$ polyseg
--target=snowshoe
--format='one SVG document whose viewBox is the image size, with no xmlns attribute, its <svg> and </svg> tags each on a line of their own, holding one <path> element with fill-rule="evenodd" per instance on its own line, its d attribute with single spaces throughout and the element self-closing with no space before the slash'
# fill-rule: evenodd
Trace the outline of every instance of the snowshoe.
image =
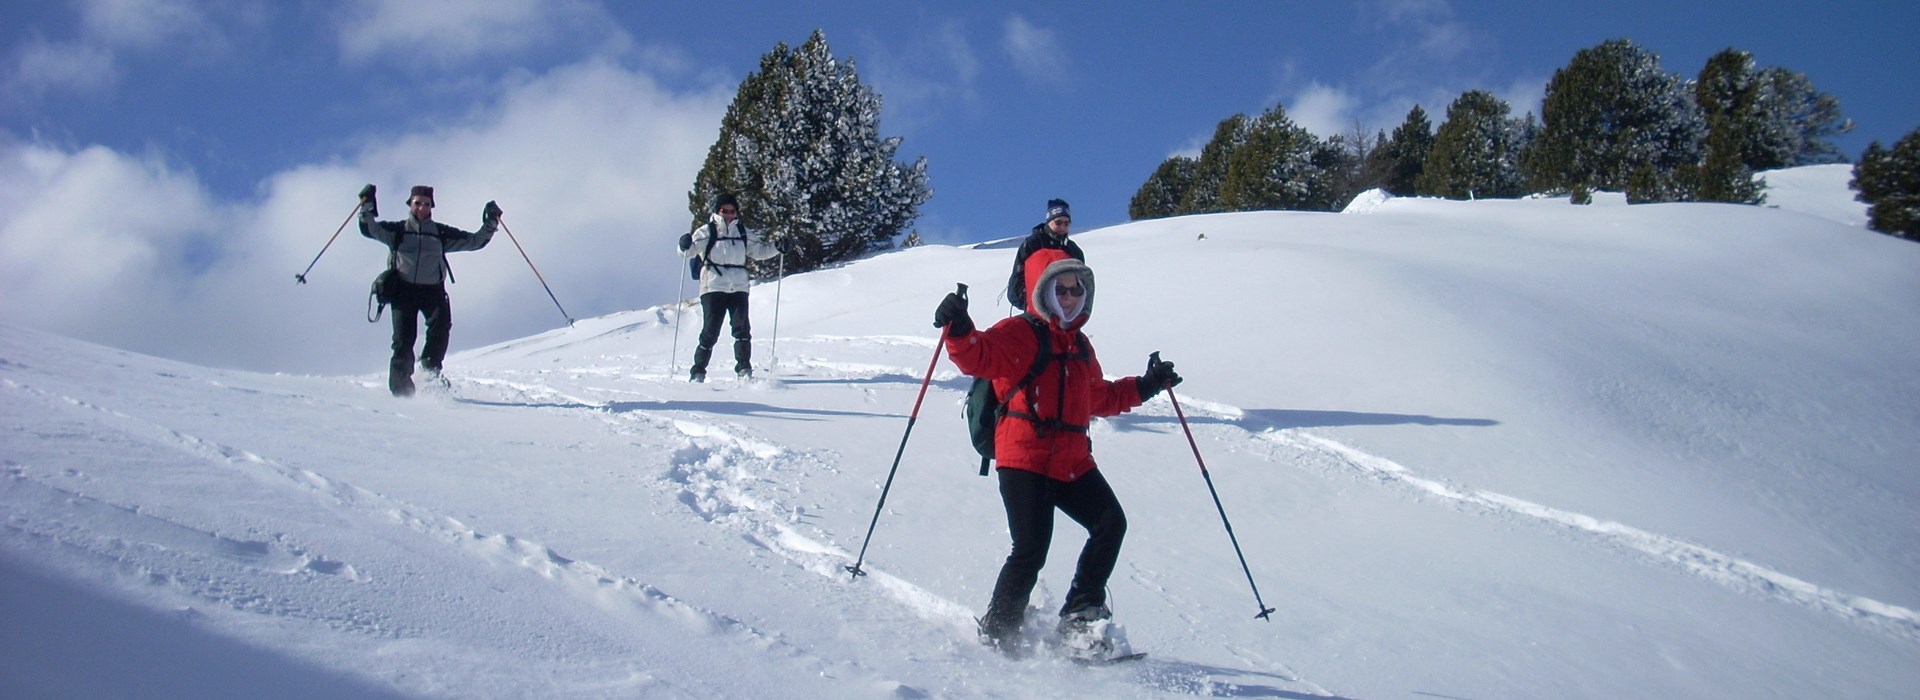
<svg viewBox="0 0 1920 700">
<path fill-rule="evenodd" d="M 1063 656 L 1078 663 L 1110 663 L 1133 655 L 1125 639 L 1124 630 L 1113 624 L 1110 612 L 1103 607 L 1099 607 L 1069 613 L 1061 618 L 1057 628 L 1057 647 Z"/>
</svg>

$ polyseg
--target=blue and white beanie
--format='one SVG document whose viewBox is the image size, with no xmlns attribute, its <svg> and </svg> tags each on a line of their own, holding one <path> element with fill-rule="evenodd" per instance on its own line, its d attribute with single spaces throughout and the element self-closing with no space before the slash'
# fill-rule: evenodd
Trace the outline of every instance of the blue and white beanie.
<svg viewBox="0 0 1920 700">
<path fill-rule="evenodd" d="M 1071 218 L 1070 209 L 1069 205 L 1064 199 L 1050 199 L 1047 204 L 1047 212 L 1043 223 L 1048 223 L 1057 218 L 1066 217 Z"/>
</svg>

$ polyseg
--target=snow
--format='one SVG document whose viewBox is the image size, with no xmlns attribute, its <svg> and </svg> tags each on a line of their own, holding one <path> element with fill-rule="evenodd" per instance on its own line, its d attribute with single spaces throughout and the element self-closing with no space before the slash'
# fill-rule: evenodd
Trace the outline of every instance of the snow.
<svg viewBox="0 0 1920 700">
<path fill-rule="evenodd" d="M 915 420 L 908 417 L 936 356 L 932 308 L 959 281 L 973 285 L 973 315 L 983 321 L 1009 312 L 996 291 L 1010 262 L 1006 248 L 924 246 L 788 279 L 753 294 L 762 380 L 691 385 L 673 352 L 679 308 L 644 308 L 454 355 L 451 390 L 395 399 L 380 377 L 252 374 L 161 359 L 0 326 L 0 697 L 1907 697 L 1920 685 L 1920 378 L 1905 354 L 1920 344 L 1920 247 L 1820 214 L 1843 209 L 1845 173 L 1832 168 L 1769 172 L 1769 205 L 1569 206 L 1563 198 L 1465 202 L 1373 196 L 1349 213 L 1243 213 L 1159 220 L 1076 234 L 1101 278 L 1099 312 L 1086 329 L 1114 376 L 1138 373 L 1153 350 L 1187 381 L 1176 392 L 1220 500 L 1218 511 L 1166 396 L 1092 428 L 1096 453 L 1132 524 L 1110 590 L 1138 662 L 1089 669 L 1049 658 L 1009 661 L 972 640 L 1007 541 L 994 482 L 979 478 L 960 414 L 966 379 L 940 357 Z M 1063 593 L 1083 532 L 1062 517 L 1034 607 L 1049 616 Z M 678 325 L 678 354 L 687 355 L 697 317 Z"/>
</svg>

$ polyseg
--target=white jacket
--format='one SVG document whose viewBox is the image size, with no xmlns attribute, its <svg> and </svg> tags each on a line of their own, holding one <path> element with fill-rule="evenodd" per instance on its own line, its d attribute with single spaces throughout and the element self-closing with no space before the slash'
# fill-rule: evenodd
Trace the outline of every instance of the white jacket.
<svg viewBox="0 0 1920 700">
<path fill-rule="evenodd" d="M 748 260 L 769 260 L 779 255 L 778 249 L 768 242 L 764 234 L 741 227 L 737 219 L 731 224 L 717 213 L 711 215 L 709 224 L 702 224 L 691 232 L 692 245 L 680 254 L 689 259 L 705 255 L 700 282 L 700 292 L 749 292 L 751 281 L 745 266 Z M 716 233 L 710 253 L 707 248 L 710 228 Z"/>
</svg>

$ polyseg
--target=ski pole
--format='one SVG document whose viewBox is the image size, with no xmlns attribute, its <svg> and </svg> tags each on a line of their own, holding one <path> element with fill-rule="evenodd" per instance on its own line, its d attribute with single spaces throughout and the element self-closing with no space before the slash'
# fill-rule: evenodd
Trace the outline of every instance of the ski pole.
<svg viewBox="0 0 1920 700">
<path fill-rule="evenodd" d="M 1270 614 L 1276 610 L 1264 604 L 1226 514 L 1183 412 L 1172 388 L 1168 386 L 1167 394 L 1172 403 L 1214 502 L 1219 513 L 1243 570 L 1246 575 L 1260 611 L 1255 618 L 1271 621 Z M 1153 356 L 1157 363 L 1158 355 L 1157 351 Z"/>
<path fill-rule="evenodd" d="M 509 229 L 504 223 L 504 219 L 498 219 L 500 228 L 507 233 L 510 239 L 523 257 L 527 262 L 541 284 L 571 327 L 576 322 L 565 311 L 539 272 Z"/>
<path fill-rule="evenodd" d="M 859 554 L 854 564 L 843 568 L 851 573 L 851 580 L 856 580 L 860 576 L 866 575 L 861 566 L 880 514 L 901 460 L 903 453 L 934 370 L 944 346 L 945 328 L 940 331 L 940 338 L 936 340 L 936 348 L 913 407 L 904 433 L 875 510 Z M 966 297 L 967 285 L 958 283 L 958 294 Z"/>
<path fill-rule="evenodd" d="M 677 374 L 677 346 L 680 330 L 680 321 L 684 313 L 683 305 L 684 295 L 684 284 L 688 277 L 679 273 L 678 266 L 676 266 L 676 277 L 679 281 L 672 306 L 675 315 L 674 324 L 674 336 L 672 346 L 672 355 L 670 359 L 670 375 Z"/>
<path fill-rule="evenodd" d="M 776 286 L 776 296 L 773 329 L 773 336 L 769 352 L 770 358 L 769 369 L 778 369 L 777 341 L 779 336 L 778 331 L 780 312 L 780 304 L 781 294 L 784 278 L 784 250 L 780 250 Z"/>
<path fill-rule="evenodd" d="M 360 208 L 361 204 L 357 202 L 346 218 L 316 256 L 302 273 L 296 274 L 296 281 L 300 284 L 306 284 L 306 274 L 310 272 L 338 236 Z"/>
</svg>

